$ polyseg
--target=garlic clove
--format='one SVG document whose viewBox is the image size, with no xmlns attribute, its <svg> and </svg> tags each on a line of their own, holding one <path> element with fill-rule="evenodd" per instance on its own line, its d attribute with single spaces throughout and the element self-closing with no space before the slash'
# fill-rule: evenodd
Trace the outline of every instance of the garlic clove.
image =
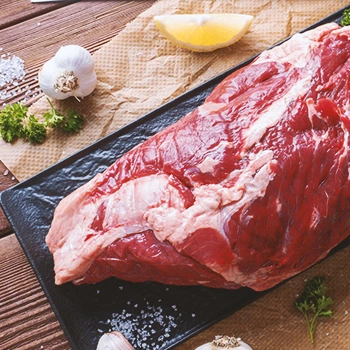
<svg viewBox="0 0 350 350">
<path fill-rule="evenodd" d="M 109 333 L 105 333 L 99 340 L 96 350 L 135 350 L 134 348 L 121 333 L 116 331 L 113 331 Z"/>
<path fill-rule="evenodd" d="M 206 343 L 196 348 L 195 350 L 214 350 L 213 345 L 212 347 L 212 342 L 207 342 L 209 343 Z"/>
<path fill-rule="evenodd" d="M 54 86 L 55 82 L 55 78 L 53 78 L 57 76 L 61 73 L 60 72 L 57 68 L 54 60 L 52 59 L 51 59 L 45 63 L 39 72 L 39 76 L 38 78 L 40 87 L 43 92 L 48 96 L 55 99 L 60 100 L 64 99 L 68 97 L 65 93 L 58 91 L 55 90 Z"/>
<path fill-rule="evenodd" d="M 253 350 L 249 345 L 241 340 L 241 338 L 238 338 L 226 336 L 216 336 L 214 340 L 211 342 L 206 343 L 196 348 L 195 350 L 229 350 L 227 349 L 236 350 Z"/>
<path fill-rule="evenodd" d="M 97 77 L 94 71 L 89 74 L 86 75 L 84 79 L 84 84 L 80 85 L 79 84 L 79 89 L 77 92 L 77 96 L 80 97 L 84 97 L 89 95 L 93 92 L 96 87 L 97 81 Z"/>
<path fill-rule="evenodd" d="M 56 53 L 54 57 L 56 64 L 59 69 L 65 70 L 69 70 L 73 71 L 77 75 L 91 73 L 94 69 L 94 61 L 89 51 L 82 47 L 77 45 L 67 45 L 61 47 Z"/>
<path fill-rule="evenodd" d="M 39 85 L 43 92 L 49 97 L 60 100 L 73 96 L 77 98 L 87 96 L 93 92 L 97 84 L 97 77 L 94 68 L 94 61 L 89 51 L 84 48 L 77 45 L 67 45 L 60 48 L 55 55 L 55 56 L 45 63 L 39 73 Z"/>
</svg>

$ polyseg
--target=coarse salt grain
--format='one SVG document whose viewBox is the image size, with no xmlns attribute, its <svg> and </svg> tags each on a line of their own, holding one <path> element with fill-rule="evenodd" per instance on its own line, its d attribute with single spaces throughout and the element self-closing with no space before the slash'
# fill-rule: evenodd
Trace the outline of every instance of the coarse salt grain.
<svg viewBox="0 0 350 350">
<path fill-rule="evenodd" d="M 28 84 L 23 89 L 19 85 L 26 82 L 26 73 L 24 65 L 24 60 L 8 52 L 1 54 L 0 59 L 0 101 L 3 100 L 3 101 L 17 96 L 17 102 L 21 102 L 24 103 L 31 99 L 38 97 L 42 92 L 40 87 L 31 88 Z M 26 94 L 18 100 L 18 96 L 23 92 Z M 33 80 L 38 83 L 38 78 L 34 76 Z M 4 102 L 1 106 L 5 106 L 9 103 Z M 0 53 L 4 49 L 0 47 Z"/>
<path fill-rule="evenodd" d="M 0 58 L 0 100 L 4 100 L 12 96 L 12 94 L 9 90 L 13 89 L 14 87 L 18 86 L 18 82 L 22 81 L 24 78 L 26 73 L 24 67 L 24 61 L 20 58 L 14 55 L 12 57 L 10 53 L 6 53 L 8 55 L 2 54 Z M 2 47 L 0 51 L 3 51 Z"/>
<path fill-rule="evenodd" d="M 108 319 L 106 323 L 109 325 L 111 330 L 116 330 L 122 333 L 132 344 L 137 349 L 155 350 L 160 348 L 160 345 L 157 345 L 155 341 L 163 343 L 162 345 L 166 343 L 166 338 L 170 339 L 172 330 L 176 328 L 175 317 L 171 315 L 167 315 L 161 306 L 151 306 L 147 305 L 138 315 L 132 315 L 124 310 L 120 313 L 113 313 L 111 319 Z"/>
</svg>

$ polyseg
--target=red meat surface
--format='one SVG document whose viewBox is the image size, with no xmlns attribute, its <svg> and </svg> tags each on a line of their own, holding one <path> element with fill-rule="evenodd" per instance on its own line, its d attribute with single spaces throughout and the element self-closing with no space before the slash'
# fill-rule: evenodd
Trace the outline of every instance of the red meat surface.
<svg viewBox="0 0 350 350">
<path fill-rule="evenodd" d="M 350 28 L 331 23 L 302 34 L 297 34 L 283 44 L 262 53 L 254 62 L 231 75 L 218 85 L 202 105 L 173 125 L 160 132 L 119 159 L 104 172 L 63 199 L 56 208 L 53 221 L 46 240 L 54 259 L 57 285 L 70 281 L 77 284 L 98 282 L 112 276 L 122 279 L 138 282 L 150 280 L 168 284 L 187 285 L 199 284 L 210 287 L 234 289 L 244 285 L 257 290 L 265 290 L 309 267 L 327 255 L 329 251 L 350 234 L 349 132 L 350 128 Z"/>
</svg>

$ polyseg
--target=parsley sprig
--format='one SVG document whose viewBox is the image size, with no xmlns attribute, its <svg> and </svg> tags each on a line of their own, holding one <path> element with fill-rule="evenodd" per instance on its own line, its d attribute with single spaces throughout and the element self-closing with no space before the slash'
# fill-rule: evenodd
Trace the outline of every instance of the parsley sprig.
<svg viewBox="0 0 350 350">
<path fill-rule="evenodd" d="M 18 138 L 24 138 L 25 134 L 22 123 L 27 114 L 27 108 L 21 103 L 11 105 L 7 105 L 0 113 L 0 133 L 5 142 L 12 142 Z"/>
<path fill-rule="evenodd" d="M 66 113 L 66 115 L 59 113 L 54 107 L 51 101 L 47 99 L 51 107 L 51 110 L 43 114 L 45 121 L 47 126 L 53 128 L 57 127 L 67 133 L 76 132 L 82 129 L 84 121 L 83 117 L 75 111 L 69 110 Z"/>
<path fill-rule="evenodd" d="M 343 14 L 340 24 L 342 25 L 340 26 L 345 26 L 350 25 L 350 8 L 343 10 Z"/>
<path fill-rule="evenodd" d="M 304 293 L 296 300 L 294 304 L 296 308 L 302 312 L 305 318 L 307 324 L 310 340 L 312 344 L 314 340 L 314 334 L 319 317 L 329 317 L 333 316 L 333 312 L 330 310 L 330 306 L 333 304 L 333 300 L 329 297 L 325 296 L 326 289 L 325 282 L 325 278 L 317 276 L 307 282 Z"/>
<path fill-rule="evenodd" d="M 38 119 L 33 115 L 32 114 L 24 117 L 22 122 L 23 134 L 22 138 L 26 139 L 27 140 L 32 143 L 36 143 L 39 144 L 43 142 L 46 138 L 46 125 L 42 123 L 40 123 Z"/>
<path fill-rule="evenodd" d="M 32 143 L 41 144 L 46 138 L 48 128 L 58 128 L 67 133 L 77 132 L 82 129 L 84 120 L 82 116 L 74 111 L 68 110 L 66 114 L 62 114 L 56 110 L 50 100 L 48 99 L 51 109 L 43 114 L 44 121 L 42 122 L 32 114 L 28 115 L 28 109 L 22 102 L 6 105 L 0 112 L 0 134 L 4 141 L 11 143 L 20 138 L 24 139 Z"/>
</svg>

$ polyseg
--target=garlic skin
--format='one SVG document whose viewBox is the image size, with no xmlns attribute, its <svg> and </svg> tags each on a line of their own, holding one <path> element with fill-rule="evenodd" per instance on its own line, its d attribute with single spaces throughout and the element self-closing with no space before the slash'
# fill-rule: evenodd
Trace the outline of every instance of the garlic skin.
<svg viewBox="0 0 350 350">
<path fill-rule="evenodd" d="M 121 333 L 116 331 L 113 331 L 109 333 L 105 333 L 99 340 L 96 350 L 135 350 L 134 348 L 126 339 Z"/>
<path fill-rule="evenodd" d="M 196 348 L 195 350 L 214 350 L 213 345 L 212 347 L 212 342 L 207 342 L 209 343 L 206 343 Z"/>
<path fill-rule="evenodd" d="M 195 350 L 229 350 L 227 349 L 236 350 L 253 350 L 249 345 L 244 342 L 239 338 L 224 336 L 216 336 L 215 340 L 211 342 L 206 343 L 196 348 Z"/>
<path fill-rule="evenodd" d="M 38 78 L 40 87 L 47 96 L 54 99 L 62 100 L 72 96 L 79 98 L 84 97 L 92 93 L 96 86 L 97 82 L 97 77 L 94 68 L 94 61 L 89 51 L 82 47 L 77 45 L 67 45 L 60 48 L 55 55 L 55 56 L 45 63 L 39 72 L 39 76 Z"/>
</svg>

